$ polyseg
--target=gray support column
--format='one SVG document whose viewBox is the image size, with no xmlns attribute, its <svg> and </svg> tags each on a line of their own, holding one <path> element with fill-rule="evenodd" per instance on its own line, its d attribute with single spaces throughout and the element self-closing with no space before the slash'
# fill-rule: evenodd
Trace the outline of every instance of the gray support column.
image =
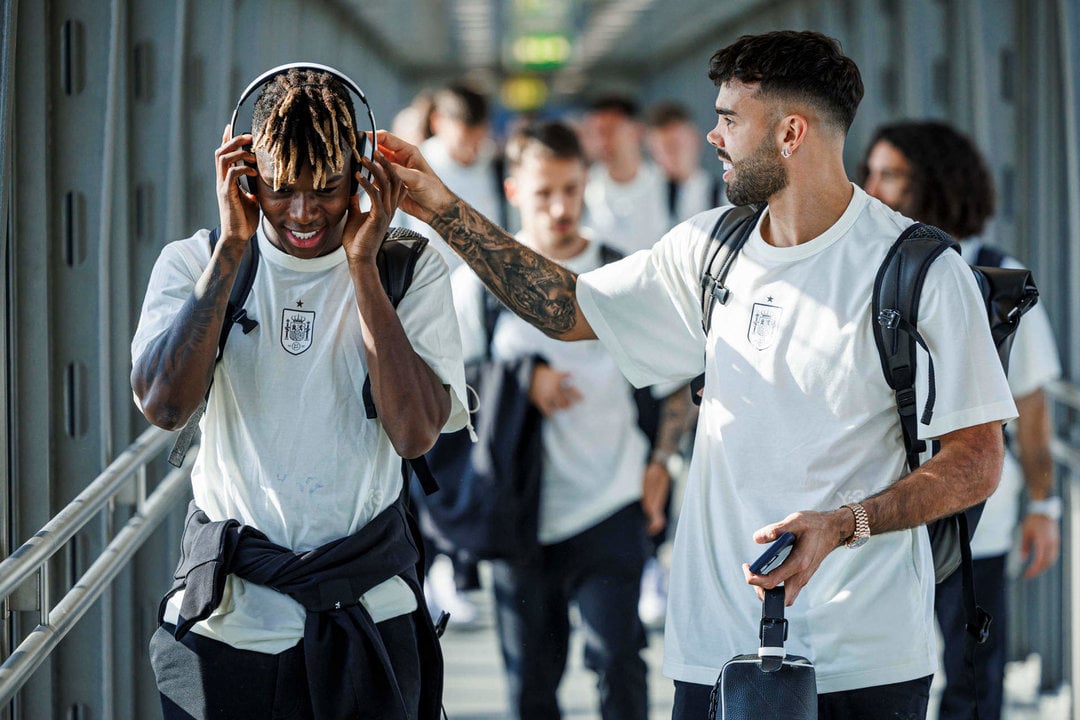
<svg viewBox="0 0 1080 720">
<path fill-rule="evenodd" d="M 1076 283 L 1080 275 L 1080 76 L 1080 43 L 1075 34 L 1080 22 L 1080 0 L 1060 0 L 1057 4 L 1059 37 L 1061 51 L 1059 60 L 1062 71 L 1062 98 L 1065 119 L 1064 126 L 1065 184 L 1064 193 L 1067 239 L 1066 268 L 1072 281 L 1067 287 L 1063 344 L 1065 348 L 1066 372 L 1074 381 L 1080 377 L 1080 352 L 1076 352 L 1076 344 L 1080 338 L 1080 286 Z M 1080 545 L 1077 541 L 1075 515 L 1063 547 L 1064 557 L 1073 559 L 1067 569 L 1070 593 L 1065 625 L 1069 637 L 1068 676 L 1073 695 L 1071 718 L 1080 720 L 1080 703 L 1076 699 L 1080 681 Z M 1069 506 L 1075 514 L 1078 505 L 1074 500 Z M 1072 497 L 1076 497 L 1075 482 L 1070 489 Z"/>
<path fill-rule="evenodd" d="M 51 240 L 56 227 L 55 203 L 49 202 L 48 179 L 52 173 L 51 156 L 46 152 L 50 121 L 48 93 L 49 79 L 56 67 L 47 61 L 56 48 L 56 29 L 50 25 L 44 3 L 18 2 L 18 42 L 14 50 L 16 75 L 10 89 L 14 94 L 11 143 L 11 190 L 7 225 L 10 274 L 5 285 L 11 305 L 7 315 L 7 335 L 11 350 L 8 367 L 9 389 L 8 406 L 14 420 L 8 430 L 12 484 L 10 534 L 16 547 L 48 521 L 53 509 L 50 481 L 55 464 L 50 449 L 49 434 L 59 385 L 51 382 L 54 364 L 48 319 L 54 303 L 50 297 Z M 29 717 L 29 708 L 50 708 L 55 686 L 50 659 L 13 702 L 13 718 Z M 36 625 L 38 614 L 35 608 L 21 607 L 13 611 L 13 648 Z"/>
<path fill-rule="evenodd" d="M 8 557 L 16 541 L 11 536 L 12 502 L 12 477 L 8 460 L 11 456 L 8 418 L 12 415 L 12 400 L 8 391 L 10 383 L 9 368 L 12 349 L 10 345 L 10 325 L 11 309 L 8 302 L 11 281 L 10 260 L 12 238 L 8 200 L 11 189 L 10 180 L 15 176 L 11 170 L 12 106 L 14 99 L 15 55 L 17 16 L 17 3 L 6 0 L 0 7 L 0 270 L 3 274 L 3 284 L 0 296 L 0 356 L 4 360 L 0 365 L 0 558 Z M 13 646 L 11 635 L 13 628 L 8 603 L 0 598 L 0 657 L 6 657 Z M 0 707 L 0 719 L 8 715 Z"/>
<path fill-rule="evenodd" d="M 902 91 L 901 95 L 905 116 L 917 117 L 930 115 L 940 117 L 943 109 L 934 90 L 935 66 L 939 62 L 945 46 L 944 27 L 944 16 L 941 4 L 930 0 L 909 0 L 897 3 L 900 20 L 897 29 L 901 35 L 901 53 L 892 55 L 893 62 L 899 63 Z"/>
<path fill-rule="evenodd" d="M 98 405 L 109 400 L 101 394 L 97 379 L 111 370 L 102 366 L 102 352 L 110 338 L 100 336 L 104 315 L 111 310 L 95 303 L 108 250 L 99 233 L 107 208 L 100 204 L 101 168 L 107 164 L 106 120 L 111 22 L 109 13 L 75 0 L 61 0 L 48 4 L 48 33 L 55 38 L 43 75 L 52 114 L 43 155 L 54 172 L 48 179 L 45 201 L 49 212 L 59 219 L 59 226 L 40 247 L 48 248 L 51 275 L 48 292 L 55 305 L 46 318 L 50 336 L 48 346 L 55 362 L 48 381 L 60 391 L 51 404 L 51 418 L 39 429 L 47 433 L 54 470 L 49 480 L 54 508 L 69 502 L 102 468 L 100 452 L 107 429 L 99 425 Z M 101 656 L 102 633 L 112 609 L 100 603 L 91 608 L 53 657 L 59 683 L 51 699 L 53 715 L 80 714 L 107 704 L 103 690 L 109 683 L 105 663 L 88 663 L 85 658 Z M 107 543 L 104 523 L 89 524 L 69 547 L 63 566 L 53 573 L 49 591 L 58 599 L 77 580 Z"/>
<path fill-rule="evenodd" d="M 187 0 L 176 0 L 174 7 L 174 27 L 171 68 L 171 106 L 173 110 L 173 121 L 169 128 L 167 157 L 164 169 L 168 172 L 165 220 L 166 233 L 169 237 L 178 238 L 186 236 L 184 231 L 189 221 L 184 215 L 188 196 L 187 179 L 188 155 L 184 137 L 187 120 L 184 89 L 185 83 L 188 6 Z"/>
<path fill-rule="evenodd" d="M 1062 90 L 1065 123 L 1064 152 L 1066 173 L 1064 190 L 1066 226 L 1069 254 L 1067 264 L 1070 283 L 1064 317 L 1068 318 L 1065 340 L 1069 349 L 1067 373 L 1075 380 L 1080 378 L 1080 353 L 1075 350 L 1080 339 L 1080 285 L 1077 280 L 1080 276 L 1080 40 L 1077 36 L 1077 29 L 1080 25 L 1080 0 L 1058 0 L 1058 27 L 1061 52 L 1059 60 L 1063 79 Z M 1073 684 L 1074 692 L 1080 689 L 1080 685 Z"/>
</svg>

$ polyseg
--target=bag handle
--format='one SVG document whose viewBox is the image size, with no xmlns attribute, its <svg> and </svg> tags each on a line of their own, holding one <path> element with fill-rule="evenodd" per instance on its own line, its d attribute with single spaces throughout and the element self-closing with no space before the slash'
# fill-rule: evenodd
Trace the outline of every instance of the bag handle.
<svg viewBox="0 0 1080 720">
<path fill-rule="evenodd" d="M 788 633 L 788 622 L 784 616 L 784 601 L 785 593 L 783 584 L 772 589 L 766 589 L 762 610 L 762 616 L 759 633 L 760 643 L 758 654 L 761 661 L 761 671 L 766 672 L 774 672 L 780 670 L 786 655 L 784 646 Z"/>
</svg>

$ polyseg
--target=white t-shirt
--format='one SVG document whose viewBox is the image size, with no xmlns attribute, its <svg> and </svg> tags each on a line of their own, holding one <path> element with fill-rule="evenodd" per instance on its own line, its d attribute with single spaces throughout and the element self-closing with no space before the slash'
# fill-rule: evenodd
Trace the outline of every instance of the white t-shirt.
<svg viewBox="0 0 1080 720">
<path fill-rule="evenodd" d="M 509 362 L 532 355 L 542 355 L 553 370 L 571 373 L 570 381 L 582 394 L 583 400 L 544 419 L 542 426 L 543 463 L 538 536 L 542 545 L 562 541 L 590 528 L 628 504 L 640 500 L 648 442 L 638 426 L 632 389 L 607 351 L 598 340 L 568 343 L 551 338 L 510 312 L 502 312 L 495 324 L 492 341 L 492 359 Z M 462 336 L 463 353 L 467 361 L 484 356 L 486 341 L 479 279 L 465 266 L 453 272 L 452 283 Z M 570 259 L 555 261 L 578 274 L 601 266 L 600 245 L 591 241 L 583 252 Z"/>
<path fill-rule="evenodd" d="M 667 185 L 662 173 L 652 164 L 643 162 L 634 178 L 628 182 L 622 183 L 612 180 L 606 168 L 598 162 L 591 167 L 585 193 L 586 212 L 583 222 L 597 237 L 603 238 L 614 247 L 627 254 L 651 247 L 671 226 L 667 204 Z"/>
<path fill-rule="evenodd" d="M 757 648 L 761 605 L 744 578 L 740 564 L 754 560 L 764 547 L 753 543 L 752 532 L 799 510 L 828 511 L 883 490 L 905 474 L 905 459 L 894 396 L 885 382 L 873 336 L 871 294 L 876 270 L 891 244 L 910 221 L 856 188 L 847 210 L 825 234 L 792 248 L 767 245 L 756 228 L 726 279 L 732 293 L 728 305 L 716 307 L 708 339 L 702 332 L 699 281 L 704 243 L 722 209 L 703 213 L 671 231 L 652 249 L 579 277 L 576 296 L 589 323 L 636 386 L 706 373 L 705 390 L 674 547 L 665 641 L 665 674 L 677 680 L 712 685 L 726 659 Z M 874 536 L 856 552 L 840 548 L 830 554 L 787 612 L 791 630 L 786 648 L 816 663 L 818 691 L 823 693 L 904 681 L 934 673 L 937 663 L 933 619 L 934 576 L 927 532 L 921 527 Z M 963 427 L 1015 417 L 1015 408 L 983 318 L 985 310 L 969 269 L 957 254 L 947 252 L 930 268 L 921 297 L 920 330 L 934 355 L 937 397 L 932 425 L 920 427 L 920 436 L 932 438 Z M 920 410 L 926 381 L 924 357 L 918 379 Z"/>
<path fill-rule="evenodd" d="M 267 240 L 260 225 L 258 236 L 261 259 L 246 307 L 259 326 L 247 336 L 234 327 L 215 375 L 202 425 L 202 442 L 191 474 L 195 501 L 211 520 L 235 519 L 261 530 L 276 544 L 303 551 L 354 533 L 396 500 L 402 488 L 400 460 L 379 421 L 366 419 L 361 392 L 368 371 L 352 281 L 343 248 L 316 259 L 298 259 L 279 250 Z M 446 266 L 436 253 L 427 249 L 418 261 L 412 284 L 397 311 L 413 348 L 451 390 L 452 408 L 444 431 L 453 431 L 465 425 L 464 373 Z M 303 634 L 305 610 L 288 596 L 230 575 L 220 607 L 193 630 L 240 648 L 275 653 L 293 646 Z M 165 246 L 153 270 L 131 352 L 134 361 L 168 328 L 210 260 L 207 230 Z M 415 608 L 415 597 L 400 578 L 392 578 L 363 597 L 375 617 L 391 617 Z M 180 606 L 182 592 L 170 600 L 170 621 Z"/>
<path fill-rule="evenodd" d="M 1038 304 L 1023 316 L 1016 333 L 1010 355 L 1008 382 L 1014 398 L 1020 398 L 1043 387 L 1061 376 L 1061 367 L 1048 316 L 1043 306 Z M 1015 454 L 1015 436 L 1011 440 L 1012 448 L 1007 448 L 1001 480 L 998 487 L 986 503 L 972 542 L 973 558 L 993 557 L 1008 553 L 1015 543 L 1014 534 L 1018 523 L 1020 498 L 1025 484 L 1022 468 Z M 976 261 L 982 242 L 975 237 L 960 242 L 963 257 L 970 265 Z M 1014 258 L 1007 256 L 1002 266 L 1008 268 L 1024 267 Z M 1012 434 L 1016 424 L 1009 424 L 1006 429 Z"/>
<path fill-rule="evenodd" d="M 426 161 L 449 189 L 494 223 L 500 224 L 500 209 L 504 202 L 503 189 L 497 177 L 494 162 L 495 150 L 493 142 L 484 146 L 475 161 L 470 166 L 462 165 L 451 157 L 444 141 L 436 135 L 421 143 L 420 149 Z M 451 271 L 464 263 L 430 225 L 400 211 L 395 215 L 394 223 L 413 230 L 427 237 L 432 245 L 443 257 Z"/>
</svg>

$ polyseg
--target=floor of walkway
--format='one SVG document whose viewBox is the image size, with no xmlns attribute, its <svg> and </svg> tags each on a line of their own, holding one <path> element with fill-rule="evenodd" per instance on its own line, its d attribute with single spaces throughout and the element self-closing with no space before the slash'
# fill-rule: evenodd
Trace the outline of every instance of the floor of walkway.
<svg viewBox="0 0 1080 720">
<path fill-rule="evenodd" d="M 451 622 L 443 639 L 446 673 L 444 703 L 449 720 L 505 720 L 508 716 L 506 708 L 506 690 L 501 657 L 499 653 L 489 591 L 478 591 L 470 594 L 479 609 L 476 621 L 467 627 Z M 1038 657 L 1034 656 L 1027 661 L 1010 663 L 1007 670 L 1006 689 L 1007 706 L 1003 713 L 1004 720 L 1064 720 L 1069 717 L 1070 699 L 1065 691 L 1055 696 L 1039 695 L 1036 690 L 1040 671 Z M 559 693 L 564 720 L 600 720 L 594 675 L 583 666 L 580 636 L 576 633 L 572 640 L 570 658 Z M 649 670 L 649 720 L 670 720 L 673 694 L 672 682 L 661 674 L 663 643 L 662 630 L 649 632 L 649 645 L 645 652 Z M 932 691 L 930 718 L 936 718 L 936 695 L 939 690 L 936 683 Z"/>
</svg>

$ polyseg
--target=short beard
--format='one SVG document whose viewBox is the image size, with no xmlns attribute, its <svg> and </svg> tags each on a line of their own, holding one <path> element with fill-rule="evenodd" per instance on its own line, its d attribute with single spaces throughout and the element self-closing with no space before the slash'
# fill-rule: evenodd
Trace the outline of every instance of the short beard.
<svg viewBox="0 0 1080 720">
<path fill-rule="evenodd" d="M 732 182 L 727 185 L 726 192 L 727 198 L 732 204 L 740 206 L 767 202 L 769 198 L 785 188 L 788 184 L 787 169 L 772 141 L 771 135 L 767 135 L 748 158 L 733 164 L 735 175 Z"/>
</svg>

